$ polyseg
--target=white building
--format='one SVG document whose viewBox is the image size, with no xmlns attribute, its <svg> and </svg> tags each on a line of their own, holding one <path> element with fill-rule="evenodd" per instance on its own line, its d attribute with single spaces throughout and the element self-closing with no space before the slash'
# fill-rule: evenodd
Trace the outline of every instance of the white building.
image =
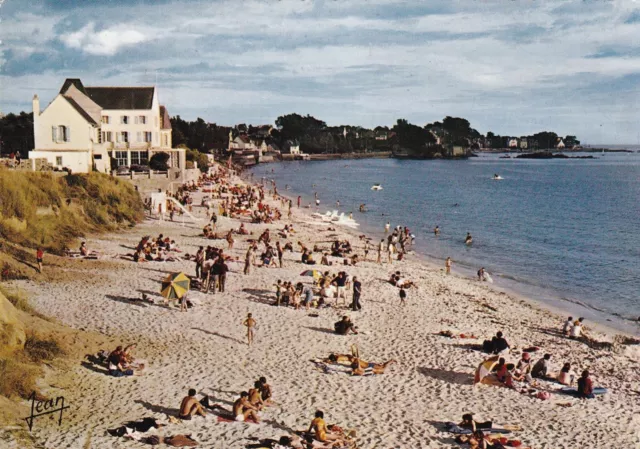
<svg viewBox="0 0 640 449">
<path fill-rule="evenodd" d="M 508 147 L 511 148 L 518 148 L 518 139 L 516 138 L 510 138 L 508 142 Z"/>
<path fill-rule="evenodd" d="M 166 107 L 159 105 L 156 87 L 85 87 L 79 79 L 66 79 L 59 93 L 42 112 L 37 94 L 33 100 L 35 149 L 28 154 L 30 159 L 44 158 L 56 168 L 67 168 L 76 173 L 86 173 L 93 170 L 107 173 L 122 166 L 147 165 L 153 153 L 164 152 L 170 154 L 169 167 L 182 169 L 186 168 L 185 149 L 172 149 L 171 125 Z"/>
<path fill-rule="evenodd" d="M 299 142 L 295 140 L 294 141 L 288 140 L 290 141 L 286 141 L 283 147 L 283 153 L 286 154 L 298 155 L 301 154 L 300 150 L 300 146 Z"/>
<path fill-rule="evenodd" d="M 564 149 L 565 147 L 565 145 L 562 139 L 560 137 L 559 141 L 556 146 L 559 149 Z"/>
</svg>

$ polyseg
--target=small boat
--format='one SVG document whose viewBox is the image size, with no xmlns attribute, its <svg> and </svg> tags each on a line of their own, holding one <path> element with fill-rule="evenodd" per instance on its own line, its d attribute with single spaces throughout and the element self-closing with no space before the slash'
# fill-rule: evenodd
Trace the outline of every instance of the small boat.
<svg viewBox="0 0 640 449">
<path fill-rule="evenodd" d="M 494 180 L 503 180 L 504 178 L 500 176 L 497 174 L 496 174 L 491 178 Z"/>
<path fill-rule="evenodd" d="M 381 184 L 374 184 L 371 188 L 371 190 L 377 190 L 375 191 L 382 190 L 383 190 L 383 186 L 382 188 Z"/>
</svg>

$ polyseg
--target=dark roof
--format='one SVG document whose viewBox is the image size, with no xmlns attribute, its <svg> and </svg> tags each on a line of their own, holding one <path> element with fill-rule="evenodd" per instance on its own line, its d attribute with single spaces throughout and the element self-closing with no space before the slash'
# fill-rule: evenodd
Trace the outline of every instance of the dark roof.
<svg viewBox="0 0 640 449">
<path fill-rule="evenodd" d="M 87 95 L 96 103 L 104 109 L 111 110 L 140 110 L 151 109 L 153 103 L 154 87 L 86 87 L 85 90 Z"/>
<path fill-rule="evenodd" d="M 167 110 L 165 106 L 161 105 L 160 108 L 161 129 L 172 129 L 172 125 L 171 124 L 169 115 Z"/>
<path fill-rule="evenodd" d="M 65 98 L 77 112 L 81 114 L 85 120 L 87 120 L 90 124 L 97 125 L 97 124 L 93 118 L 74 100 L 71 98 L 63 95 L 63 98 Z"/>
<path fill-rule="evenodd" d="M 67 78 L 64 83 L 59 93 L 64 95 L 71 85 L 74 85 L 78 90 L 86 95 L 86 92 L 84 87 L 80 79 L 71 78 Z"/>
</svg>

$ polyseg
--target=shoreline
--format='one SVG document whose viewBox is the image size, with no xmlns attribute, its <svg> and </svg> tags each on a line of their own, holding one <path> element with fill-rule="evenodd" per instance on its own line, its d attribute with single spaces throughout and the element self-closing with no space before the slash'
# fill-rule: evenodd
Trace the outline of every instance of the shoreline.
<svg viewBox="0 0 640 449">
<path fill-rule="evenodd" d="M 549 292 L 553 301 L 557 300 L 558 304 L 553 304 L 539 297 L 533 297 L 531 292 L 527 292 L 525 287 L 518 289 L 518 285 L 526 286 L 527 284 L 513 280 L 506 282 L 514 285 L 499 285 L 486 283 L 482 284 L 498 292 L 503 292 L 519 299 L 528 302 L 533 306 L 550 312 L 562 319 L 566 319 L 566 316 L 580 315 L 582 313 L 589 316 L 589 320 L 593 327 L 612 337 L 616 334 L 622 334 L 633 337 L 640 337 L 640 327 L 631 319 L 620 317 L 584 304 L 581 300 L 572 301 L 565 298 L 557 291 Z M 412 254 L 431 269 L 443 271 L 445 260 L 413 250 Z M 362 231 L 344 226 L 335 225 L 340 227 L 343 231 L 355 237 L 359 235 L 365 235 L 376 243 L 381 233 L 374 231 Z M 456 268 L 455 262 L 451 273 L 455 274 L 457 270 L 460 278 L 476 283 L 473 268 L 463 269 Z M 292 190 L 285 190 L 283 194 L 279 188 L 279 195 L 291 200 L 295 203 L 297 196 Z M 301 207 L 300 210 L 312 221 L 311 213 L 318 212 L 313 206 L 311 208 Z M 256 186 L 260 185 L 260 181 L 251 181 L 241 174 L 240 178 L 245 182 Z M 616 322 L 619 326 L 611 324 Z M 566 307 L 561 306 L 566 303 Z"/>
</svg>

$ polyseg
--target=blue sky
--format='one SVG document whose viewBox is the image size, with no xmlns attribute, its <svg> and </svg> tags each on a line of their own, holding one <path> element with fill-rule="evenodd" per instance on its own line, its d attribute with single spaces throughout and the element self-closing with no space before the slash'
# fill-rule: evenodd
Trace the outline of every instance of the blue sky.
<svg viewBox="0 0 640 449">
<path fill-rule="evenodd" d="M 228 125 L 238 123 L 273 123 L 277 116 L 293 112 L 313 115 L 332 125 L 390 126 L 400 117 L 421 125 L 450 115 L 468 118 L 477 130 L 505 135 L 523 135 L 550 129 L 562 135 L 575 134 L 585 143 L 640 144 L 640 0 L 495 1 L 317 0 L 206 1 L 192 0 L 0 0 L 0 110 L 5 113 L 30 110 L 31 98 L 36 92 L 44 105 L 53 99 L 66 77 L 80 77 L 86 85 L 155 85 L 157 80 L 160 99 L 174 115 Z"/>
</svg>

